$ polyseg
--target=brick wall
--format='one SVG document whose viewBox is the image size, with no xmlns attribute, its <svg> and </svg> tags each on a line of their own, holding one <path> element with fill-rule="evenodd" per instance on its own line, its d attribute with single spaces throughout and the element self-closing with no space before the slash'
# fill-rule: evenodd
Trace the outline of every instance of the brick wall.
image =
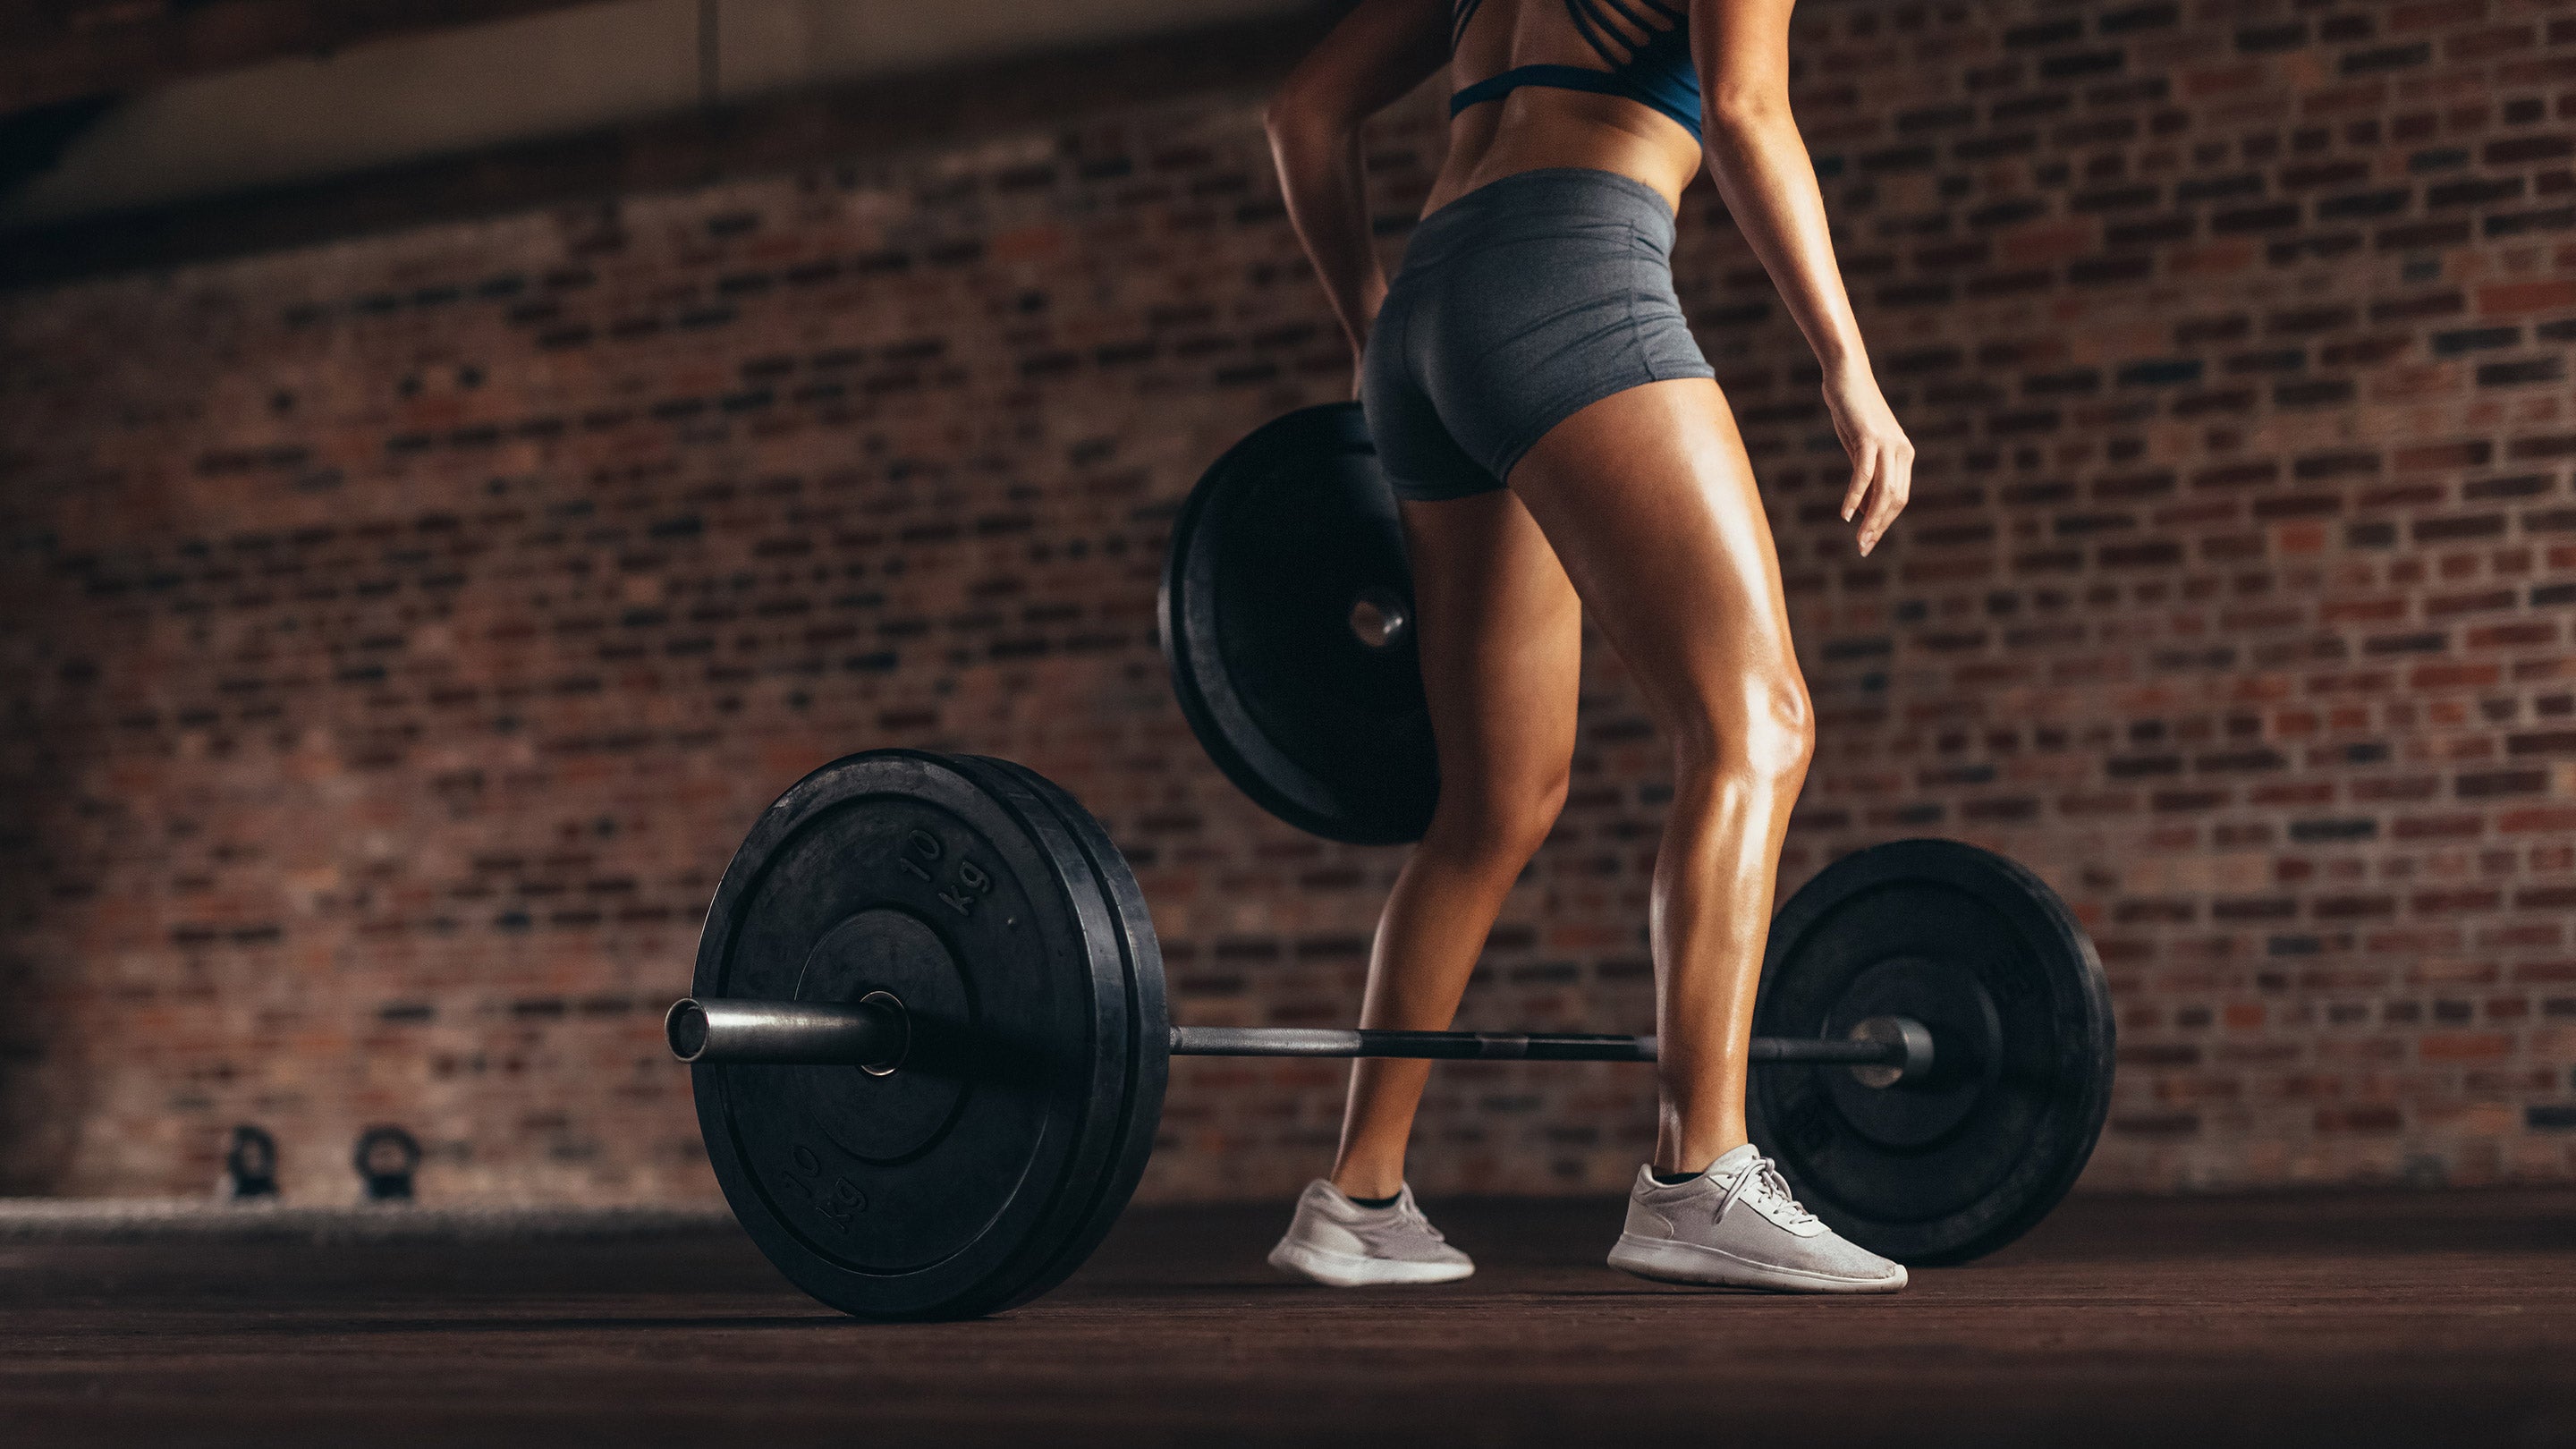
<svg viewBox="0 0 2576 1449">
<path fill-rule="evenodd" d="M 657 1041 L 715 877 L 756 810 L 799 772 L 847 750 L 898 741 L 1011 754 L 1066 782 L 1110 823 L 1153 898 L 1182 1018 L 1207 1024 L 1346 1021 L 1394 853 L 1307 840 L 1236 797 L 1188 741 L 1152 641 L 1153 578 L 1173 505 L 1222 445 L 1264 417 L 1347 387 L 1341 349 L 1277 204 L 1252 96 L 1130 103 L 987 144 L 0 296 L 0 1051 L 0 1190 L 94 1194 L 196 1190 L 235 1120 L 278 1132 L 290 1195 L 345 1196 L 347 1142 L 367 1121 L 404 1121 L 429 1142 L 428 1195 L 613 1200 L 709 1195 L 684 1084 Z M 1800 21 L 1801 105 L 1883 377 L 1923 453 L 1917 504 L 1876 558 L 1851 556 L 1812 363 L 1704 184 L 1686 199 L 1680 290 L 1742 419 L 1772 506 L 1824 739 L 1787 859 L 1791 883 L 1841 851 L 1894 835 L 1949 833 L 2030 860 L 2078 905 L 2112 970 L 2124 1037 L 2118 1099 L 2090 1183 L 2142 1187 L 2576 1176 L 2576 684 L 2575 425 L 2563 357 L 2576 330 L 2576 11 L 2519 0 L 2432 4 L 1852 4 Z M 1470 1024 L 1643 1030 L 1651 993 L 1639 927 L 1665 764 L 1615 658 L 1594 650 L 1571 807 L 1511 904 L 1465 1011 Z M 1414 1168 L 1426 1190 L 1596 1190 L 1620 1185 L 1649 1141 L 1648 1080 L 1632 1067 L 1443 1066 Z M 1339 1108 L 1336 1064 L 1183 1061 L 1149 1195 L 1281 1194 L 1325 1161 Z M 1387 117 L 1372 146 L 1389 246 L 1399 244 L 1442 145 L 1435 96 Z"/>
</svg>

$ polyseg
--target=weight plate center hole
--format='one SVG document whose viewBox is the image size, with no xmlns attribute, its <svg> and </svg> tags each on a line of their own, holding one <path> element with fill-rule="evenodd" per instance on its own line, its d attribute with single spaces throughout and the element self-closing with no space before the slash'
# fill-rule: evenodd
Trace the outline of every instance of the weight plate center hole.
<svg viewBox="0 0 2576 1449">
<path fill-rule="evenodd" d="M 861 998 L 860 1005 L 878 1007 L 890 1013 L 899 1033 L 893 1048 L 878 1061 L 861 1064 L 861 1070 L 873 1076 L 891 1076 L 899 1069 L 908 1055 L 912 1038 L 909 1017 L 901 1000 L 892 993 L 884 990 L 872 990 Z"/>
<path fill-rule="evenodd" d="M 789 1136 L 810 1147 L 831 1146 L 873 1169 L 907 1161 L 943 1141 L 978 1094 L 967 1076 L 940 1069 L 943 1042 L 976 1032 L 980 1015 L 959 958 L 930 922 L 902 907 L 870 905 L 821 932 L 807 951 L 790 999 L 864 1009 L 878 1018 L 847 1065 L 802 1066 L 774 1075 L 775 1091 L 792 1092 L 798 1107 L 757 1130 Z M 818 857 L 835 854 L 817 837 Z M 756 1117 L 772 1108 L 745 1108 Z"/>
<path fill-rule="evenodd" d="M 1402 642 L 1410 628 L 1410 615 L 1406 601 L 1392 590 L 1373 586 L 1360 591 L 1353 602 L 1347 621 L 1352 633 L 1364 647 L 1374 650 L 1388 650 Z"/>
</svg>

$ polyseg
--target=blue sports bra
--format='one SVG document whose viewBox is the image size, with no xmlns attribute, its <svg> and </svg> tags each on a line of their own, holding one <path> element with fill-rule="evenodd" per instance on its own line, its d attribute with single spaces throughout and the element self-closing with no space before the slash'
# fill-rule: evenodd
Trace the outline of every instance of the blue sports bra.
<svg viewBox="0 0 2576 1449">
<path fill-rule="evenodd" d="M 1454 92 L 1450 105 L 1451 116 L 1524 86 L 1552 87 L 1618 96 L 1640 102 L 1674 119 L 1696 139 L 1702 136 L 1701 91 L 1687 36 L 1687 13 L 1662 0 L 1562 0 L 1575 27 L 1608 66 L 1607 71 L 1571 65 L 1537 64 L 1513 68 Z M 1452 49 L 1481 4 L 1483 0 L 1453 0 Z M 1641 44 L 1631 43 L 1612 18 L 1614 14 L 1630 30 L 1646 32 L 1652 37 Z"/>
</svg>

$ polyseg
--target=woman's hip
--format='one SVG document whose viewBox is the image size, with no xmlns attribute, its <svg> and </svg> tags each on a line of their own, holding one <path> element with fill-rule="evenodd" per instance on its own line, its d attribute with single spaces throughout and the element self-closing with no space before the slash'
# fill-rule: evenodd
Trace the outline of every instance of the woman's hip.
<svg viewBox="0 0 2576 1449">
<path fill-rule="evenodd" d="M 1598 398 L 1647 382 L 1714 375 L 1687 328 L 1669 270 L 1670 218 L 1659 194 L 1628 178 L 1605 172 L 1530 172 L 1498 181 L 1434 213 L 1391 287 L 1362 372 L 1373 426 L 1418 427 L 1421 414 L 1432 412 L 1457 445 L 1500 479 L 1523 451 L 1557 421 Z"/>
</svg>

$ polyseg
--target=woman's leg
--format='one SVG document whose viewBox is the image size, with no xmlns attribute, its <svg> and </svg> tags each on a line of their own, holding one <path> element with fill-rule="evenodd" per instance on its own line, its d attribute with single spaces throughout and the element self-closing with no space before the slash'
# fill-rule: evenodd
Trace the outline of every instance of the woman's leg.
<svg viewBox="0 0 2576 1449">
<path fill-rule="evenodd" d="M 1564 799 L 1574 740 L 1581 651 L 1581 604 L 1542 532 L 1513 492 L 1499 490 L 1450 501 L 1402 504 L 1415 593 L 1418 641 L 1441 773 L 1439 800 L 1426 835 L 1411 854 L 1384 909 L 1373 950 L 1360 1024 L 1369 1028 L 1446 1029 L 1504 898 L 1553 823 Z M 1430 1062 L 1363 1058 L 1355 1063 L 1334 1185 L 1355 1198 L 1389 1197 L 1401 1189 L 1406 1144 Z"/>
<path fill-rule="evenodd" d="M 1675 751 L 1675 790 L 1654 873 L 1651 936 L 1657 968 L 1661 1098 L 1655 1168 L 1694 1173 L 1744 1141 L 1747 1044 L 1782 840 L 1812 752 L 1811 706 L 1791 644 L 1775 549 L 1731 410 L 1713 381 L 1685 379 L 1641 385 L 1590 405 L 1553 428 L 1513 469 L 1508 481 L 1544 533 L 1583 602 L 1622 657 Z"/>
</svg>

